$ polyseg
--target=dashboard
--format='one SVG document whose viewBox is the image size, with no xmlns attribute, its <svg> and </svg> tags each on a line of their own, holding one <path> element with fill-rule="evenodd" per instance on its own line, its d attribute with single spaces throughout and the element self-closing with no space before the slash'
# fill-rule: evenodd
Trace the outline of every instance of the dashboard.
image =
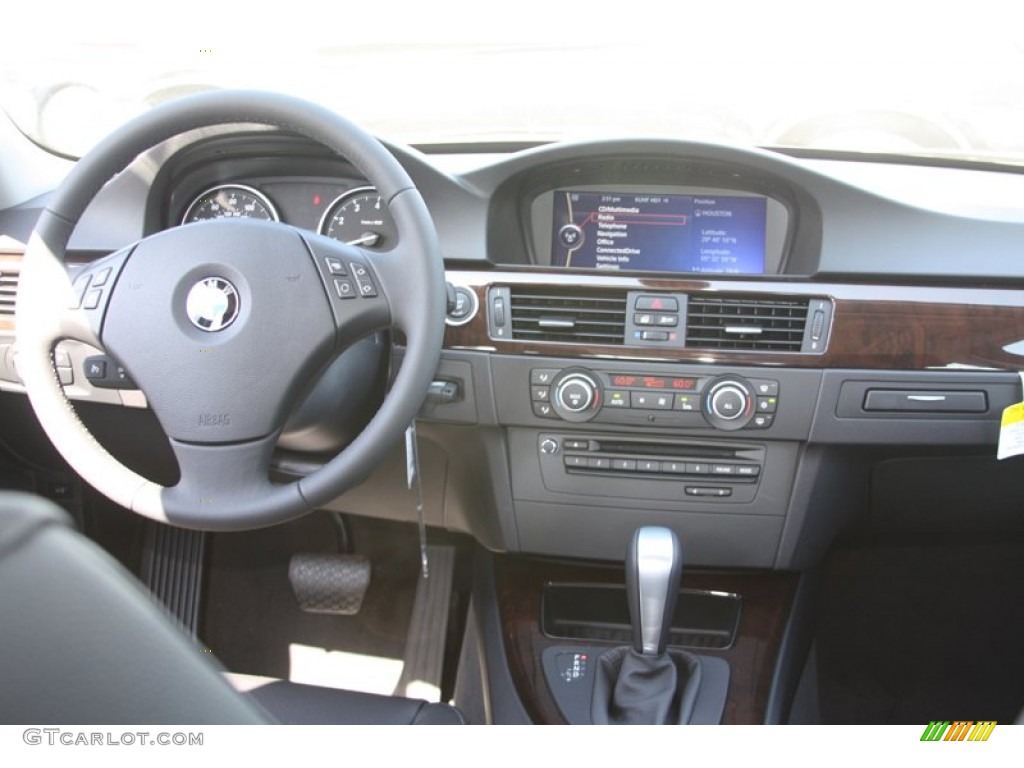
<svg viewBox="0 0 1024 768">
<path fill-rule="evenodd" d="M 685 530 L 686 557 L 697 565 L 794 568 L 814 562 L 844 519 L 840 488 L 864 482 L 848 461 L 850 450 L 994 452 L 1001 410 L 1022 397 L 1018 372 L 1024 365 L 1024 181 L 1008 174 L 1003 180 L 1020 195 L 1004 205 L 935 204 L 885 179 L 915 176 L 919 169 L 850 162 L 851 171 L 874 170 L 870 185 L 850 180 L 845 168 L 770 152 L 679 141 L 625 140 L 534 147 L 476 155 L 453 150 L 439 156 L 390 147 L 420 189 L 437 226 L 451 287 L 444 354 L 421 418 L 426 504 L 431 524 L 471 533 L 491 549 L 616 560 L 641 507 L 647 521 Z M 277 220 L 373 251 L 389 251 L 401 238 L 375 188 L 351 164 L 304 139 L 239 125 L 191 132 L 153 149 L 103 189 L 70 240 L 74 260 L 85 262 L 163 229 L 211 218 L 247 216 Z M 337 449 L 351 432 L 331 425 L 355 418 L 337 402 L 368 408 L 380 383 L 346 382 L 327 374 L 285 436 L 277 468 L 284 477 L 301 475 L 321 453 Z M 103 352 L 68 343 L 55 360 L 70 398 L 144 410 L 145 398 L 112 360 L 99 377 L 90 366 Z M 412 514 L 399 453 L 336 507 L 383 517 Z M 13 314 L 0 307 L 0 388 L 20 392 L 13 347 Z M 391 352 L 378 338 L 362 343 L 358 354 L 382 355 L 381 371 L 401 363 L 400 339 Z M 991 171 L 923 168 L 964 189 Z M 3 212 L 0 231 L 24 240 L 23 224 Z M 14 252 L 0 262 L 5 278 L 17 272 Z"/>
</svg>

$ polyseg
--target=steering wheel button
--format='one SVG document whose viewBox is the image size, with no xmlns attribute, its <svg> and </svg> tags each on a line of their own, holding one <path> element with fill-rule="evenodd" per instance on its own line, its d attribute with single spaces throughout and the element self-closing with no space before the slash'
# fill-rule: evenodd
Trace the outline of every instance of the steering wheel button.
<svg viewBox="0 0 1024 768">
<path fill-rule="evenodd" d="M 331 275 L 345 275 L 347 274 L 344 262 L 339 259 L 331 257 L 325 257 L 325 263 L 328 270 Z"/>
<path fill-rule="evenodd" d="M 356 291 L 355 286 L 352 281 L 346 278 L 334 278 L 334 284 L 337 295 L 340 299 L 350 299 L 356 297 Z"/>
<path fill-rule="evenodd" d="M 106 267 L 96 274 L 92 281 L 93 287 L 97 288 L 105 286 L 109 279 L 111 272 L 111 267 Z"/>
<path fill-rule="evenodd" d="M 377 296 L 377 292 L 370 271 L 365 265 L 354 262 L 350 262 L 349 267 L 351 274 L 355 279 L 359 295 L 369 298 Z"/>
<path fill-rule="evenodd" d="M 85 297 L 83 304 L 83 308 L 87 310 L 93 310 L 98 308 L 102 297 L 102 289 L 95 289 L 89 290 Z"/>
<path fill-rule="evenodd" d="M 85 294 L 89 287 L 91 280 L 91 275 L 84 275 L 76 279 L 74 283 L 75 301 L 72 306 L 73 309 L 80 309 L 84 300 Z"/>
<path fill-rule="evenodd" d="M 134 385 L 123 366 L 116 366 L 114 371 L 113 378 L 121 385 L 127 387 L 133 387 Z"/>
<path fill-rule="evenodd" d="M 105 359 L 93 357 L 87 359 L 84 364 L 85 371 L 85 375 L 88 380 L 101 380 L 106 378 L 107 364 Z"/>
</svg>

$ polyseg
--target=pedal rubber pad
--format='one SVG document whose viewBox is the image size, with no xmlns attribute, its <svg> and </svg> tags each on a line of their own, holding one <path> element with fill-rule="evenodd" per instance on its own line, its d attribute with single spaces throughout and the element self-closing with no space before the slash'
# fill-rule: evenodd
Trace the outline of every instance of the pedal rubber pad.
<svg viewBox="0 0 1024 768">
<path fill-rule="evenodd" d="M 313 613 L 345 615 L 358 614 L 370 582 L 371 568 L 370 561 L 363 556 L 324 554 L 300 553 L 292 556 L 289 565 L 289 577 L 294 594 L 301 610 Z"/>
</svg>

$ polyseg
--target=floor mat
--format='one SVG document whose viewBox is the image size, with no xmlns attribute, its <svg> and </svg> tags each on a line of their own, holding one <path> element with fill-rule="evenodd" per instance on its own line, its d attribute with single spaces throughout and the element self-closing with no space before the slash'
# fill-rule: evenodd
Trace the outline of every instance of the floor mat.
<svg viewBox="0 0 1024 768">
<path fill-rule="evenodd" d="M 375 692 L 397 684 L 419 569 L 418 540 L 414 527 L 383 521 L 352 518 L 350 524 L 354 550 L 372 559 L 371 581 L 360 614 L 353 616 L 313 614 L 299 610 L 287 577 L 289 557 L 294 552 L 337 552 L 333 522 L 324 514 L 313 514 L 289 524 L 257 531 L 214 535 L 211 547 L 201 637 L 228 670 Z M 353 670 L 366 680 L 352 680 Z"/>
<path fill-rule="evenodd" d="M 935 720 L 992 720 L 1011 723 L 1024 704 L 1024 547 L 1021 543 L 937 545 L 933 546 L 896 546 L 843 550 L 833 554 L 827 566 L 818 637 L 821 715 L 824 723 L 919 724 Z"/>
</svg>

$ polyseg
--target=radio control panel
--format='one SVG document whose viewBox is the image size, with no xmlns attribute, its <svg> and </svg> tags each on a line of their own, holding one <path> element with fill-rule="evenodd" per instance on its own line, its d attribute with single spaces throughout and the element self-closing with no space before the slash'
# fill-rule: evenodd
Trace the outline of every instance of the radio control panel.
<svg viewBox="0 0 1024 768">
<path fill-rule="evenodd" d="M 572 367 L 563 369 L 537 368 L 531 369 L 529 382 L 533 412 L 536 416 L 574 423 L 590 422 L 638 426 L 645 425 L 686 428 L 713 427 L 720 430 L 767 429 L 774 421 L 780 397 L 780 382 L 772 379 L 753 379 L 731 374 L 711 376 L 649 375 Z"/>
<path fill-rule="evenodd" d="M 545 485 L 554 490 L 595 490 L 602 481 L 612 483 L 607 490 L 615 494 L 624 480 L 643 481 L 643 497 L 651 499 L 701 499 L 748 503 L 754 499 L 764 469 L 766 449 L 763 445 L 687 440 L 643 438 L 632 435 L 595 435 L 541 432 L 537 437 L 537 448 Z"/>
</svg>

